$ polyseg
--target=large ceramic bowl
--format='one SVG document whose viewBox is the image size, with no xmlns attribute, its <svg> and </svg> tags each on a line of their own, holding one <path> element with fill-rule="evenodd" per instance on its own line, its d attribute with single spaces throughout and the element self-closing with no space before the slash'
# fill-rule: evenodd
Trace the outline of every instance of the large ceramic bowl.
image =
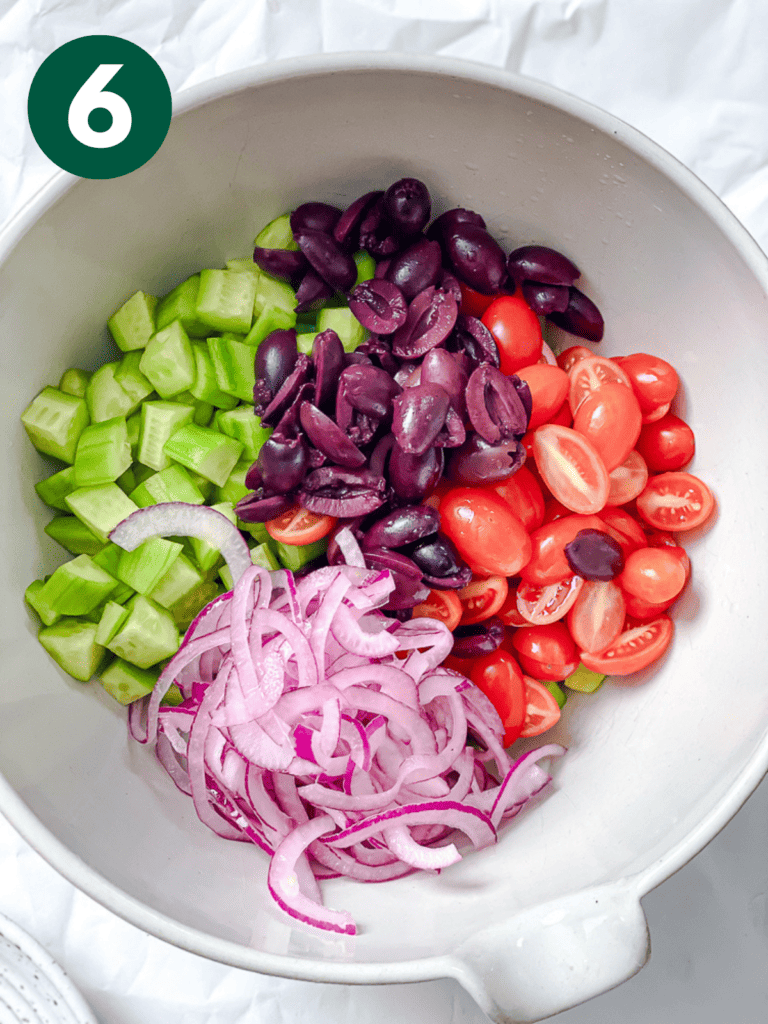
<svg viewBox="0 0 768 1024">
<path fill-rule="evenodd" d="M 5 233 L 0 274 L 3 437 L 0 501 L 2 672 L 0 719 L 0 808 L 37 850 L 76 885 L 141 928 L 199 954 L 256 971 L 313 980 L 372 983 L 455 977 L 496 1021 L 533 1021 L 603 991 L 639 970 L 649 953 L 641 897 L 693 856 L 739 808 L 768 766 L 768 687 L 765 681 L 768 452 L 768 268 L 764 255 L 714 196 L 664 151 L 616 119 L 543 85 L 470 64 L 407 57 L 354 55 L 277 64 L 223 79 L 182 97 L 164 145 L 146 166 L 111 182 L 56 179 Z M 248 253 L 257 228 L 308 197 L 341 204 L 407 174 L 427 182 L 438 210 L 457 204 L 478 209 L 506 248 L 534 240 L 564 249 L 583 269 L 584 288 L 600 305 L 608 326 L 600 350 L 612 355 L 648 349 L 674 362 L 685 382 L 677 404 L 697 434 L 694 470 L 712 484 L 720 508 L 717 523 L 687 542 L 694 566 L 693 584 L 674 610 L 677 638 L 661 667 L 631 685 L 607 684 L 596 697 L 571 697 L 558 736 L 569 748 L 547 798 L 515 821 L 496 845 L 435 876 L 417 875 L 380 885 L 325 882 L 327 904 L 350 909 L 361 929 L 356 939 L 312 938 L 274 918 L 265 893 L 266 858 L 257 850 L 219 839 L 204 827 L 147 748 L 128 740 L 124 711 L 97 686 L 77 685 L 58 671 L 38 644 L 22 594 L 27 583 L 61 559 L 42 531 L 47 517 L 32 488 L 47 469 L 25 439 L 18 417 L 33 395 L 70 365 L 93 367 L 110 353 L 104 321 L 137 287 L 161 295 L 190 272 Z"/>
</svg>

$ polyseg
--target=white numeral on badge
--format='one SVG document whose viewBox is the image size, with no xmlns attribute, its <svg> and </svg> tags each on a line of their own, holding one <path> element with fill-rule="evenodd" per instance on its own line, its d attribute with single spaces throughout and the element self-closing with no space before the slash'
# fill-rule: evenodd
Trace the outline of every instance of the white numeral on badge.
<svg viewBox="0 0 768 1024">
<path fill-rule="evenodd" d="M 122 64 L 100 64 L 79 89 L 70 105 L 68 115 L 68 127 L 74 138 L 83 144 L 92 148 L 104 149 L 116 146 L 128 136 L 132 125 L 132 117 L 130 107 L 123 97 L 104 88 L 123 66 Z M 112 124 L 105 131 L 94 131 L 88 121 L 91 112 L 97 109 L 105 109 L 112 115 Z"/>
</svg>

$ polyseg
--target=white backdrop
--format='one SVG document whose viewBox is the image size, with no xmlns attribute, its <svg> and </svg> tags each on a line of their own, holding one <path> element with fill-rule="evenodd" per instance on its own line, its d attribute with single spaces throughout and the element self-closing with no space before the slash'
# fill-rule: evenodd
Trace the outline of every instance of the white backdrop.
<svg viewBox="0 0 768 1024">
<path fill-rule="evenodd" d="M 122 36 L 144 47 L 161 64 L 173 92 L 241 67 L 296 55 L 355 50 L 395 50 L 462 57 L 529 75 L 570 91 L 633 124 L 682 160 L 725 201 L 768 252 L 768 4 L 761 0 L 442 0 L 65 0 L 0 0 L 0 226 L 46 182 L 55 169 L 35 144 L 26 120 L 26 98 L 33 75 L 48 53 L 75 37 L 99 32 Z M 360 988 L 293 982 L 258 976 L 199 959 L 145 935 L 113 916 L 64 881 L 0 818 L 0 910 L 30 932 L 66 969 L 104 1024 L 376 1024 L 385 1018 L 403 1024 L 481 1024 L 486 1019 L 454 982 Z M 765 781 L 739 814 L 699 856 L 644 900 L 654 946 L 650 964 L 624 986 L 552 1019 L 555 1024 L 758 1024 L 768 1019 L 768 786 Z M 723 714 L 727 714 L 727 650 L 723 650 Z"/>
</svg>

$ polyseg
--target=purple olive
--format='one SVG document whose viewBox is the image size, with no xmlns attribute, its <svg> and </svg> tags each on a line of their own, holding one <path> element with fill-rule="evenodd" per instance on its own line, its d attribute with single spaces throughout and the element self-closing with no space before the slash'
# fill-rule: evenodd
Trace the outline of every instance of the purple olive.
<svg viewBox="0 0 768 1024">
<path fill-rule="evenodd" d="M 295 310 L 298 314 L 316 309 L 333 296 L 335 290 L 314 270 L 309 267 L 304 274 L 296 291 L 296 298 L 297 302 Z"/>
<path fill-rule="evenodd" d="M 402 236 L 408 236 L 420 232 L 428 223 L 431 211 L 431 200 L 427 187 L 418 179 L 406 177 L 392 184 L 384 194 L 383 203 L 387 219 L 396 233 Z"/>
<path fill-rule="evenodd" d="M 333 230 L 333 237 L 337 243 L 346 249 L 355 247 L 358 241 L 360 225 L 366 214 L 372 205 L 383 196 L 383 191 L 372 191 L 361 196 L 357 199 L 342 213 Z"/>
<path fill-rule="evenodd" d="M 498 367 L 500 363 L 498 347 L 488 328 L 478 318 L 464 314 L 458 314 L 454 329 L 446 342 L 446 348 L 452 352 L 465 353 L 473 364 L 477 365 L 486 362 Z"/>
<path fill-rule="evenodd" d="M 297 338 L 295 328 L 273 330 L 260 344 L 256 351 L 254 364 L 256 383 L 254 390 L 254 400 L 256 413 L 261 415 L 293 371 L 298 357 Z"/>
<path fill-rule="evenodd" d="M 482 294 L 493 295 L 500 290 L 507 276 L 506 261 L 503 251 L 494 238 L 483 228 L 470 224 L 458 224 L 445 233 L 445 246 L 448 257 L 457 277 Z"/>
<path fill-rule="evenodd" d="M 372 472 L 379 476 L 386 476 L 386 467 L 390 453 L 395 443 L 394 435 L 390 433 L 379 440 L 376 444 L 369 458 L 369 467 Z"/>
<path fill-rule="evenodd" d="M 390 511 L 368 528 L 363 537 L 362 543 L 363 551 L 375 548 L 397 548 L 420 541 L 436 533 L 440 525 L 440 513 L 430 505 L 407 505 Z"/>
<path fill-rule="evenodd" d="M 263 491 L 258 489 L 248 494 L 235 505 L 235 511 L 238 517 L 247 523 L 265 523 L 289 510 L 295 503 L 295 498 L 287 494 L 270 495 L 264 498 Z"/>
<path fill-rule="evenodd" d="M 444 536 L 439 534 L 432 536 L 427 536 L 412 547 L 410 551 L 410 556 L 423 573 L 432 577 L 440 578 L 453 576 L 463 569 L 464 563 L 459 557 L 453 544 Z"/>
<path fill-rule="evenodd" d="M 462 296 L 461 287 L 457 278 L 450 272 L 445 269 L 441 275 L 438 287 L 447 292 L 453 296 L 458 306 L 462 303 Z"/>
<path fill-rule="evenodd" d="M 395 379 L 401 365 L 398 359 L 393 356 L 391 348 L 391 342 L 387 338 L 374 335 L 358 346 L 355 351 L 367 355 L 372 361 L 373 365 L 377 364 Z"/>
<path fill-rule="evenodd" d="M 467 625 L 459 625 L 454 631 L 454 644 L 451 654 L 459 658 L 473 658 L 492 653 L 499 648 L 504 638 L 504 625 L 498 617 L 493 616 L 479 623 Z"/>
<path fill-rule="evenodd" d="M 454 297 L 450 293 L 431 287 L 419 293 L 409 306 L 406 322 L 392 337 L 393 353 L 403 359 L 417 358 L 443 342 L 448 336 L 456 323 L 458 308 Z"/>
<path fill-rule="evenodd" d="M 510 378 L 516 390 L 525 410 L 526 418 L 526 429 L 532 413 L 532 396 L 530 388 L 527 382 L 521 378 L 517 374 L 513 374 Z"/>
<path fill-rule="evenodd" d="M 442 348 L 434 348 L 424 356 L 421 366 L 420 383 L 425 384 L 436 384 L 443 388 L 449 396 L 450 404 L 462 419 L 466 412 L 466 404 L 465 393 L 468 377 L 459 359 L 453 354 Z"/>
<path fill-rule="evenodd" d="M 359 283 L 350 294 L 349 307 L 359 322 L 366 328 L 376 334 L 390 334 L 403 325 L 407 317 L 407 305 L 405 297 L 399 287 L 387 280 L 375 279 Z"/>
<path fill-rule="evenodd" d="M 340 405 L 340 400 L 346 402 L 354 409 L 364 414 L 381 420 L 389 416 L 391 412 L 392 400 L 403 390 L 386 371 L 372 365 L 352 365 L 344 369 L 339 379 L 337 395 L 337 422 L 343 427 Z"/>
<path fill-rule="evenodd" d="M 336 332 L 329 328 L 317 334 L 313 342 L 312 351 L 312 360 L 315 370 L 315 385 L 314 404 L 323 411 L 333 408 L 339 379 L 344 366 L 344 352 L 342 344 Z"/>
<path fill-rule="evenodd" d="M 305 477 L 308 467 L 308 449 L 302 437 L 289 438 L 274 432 L 264 443 L 259 452 L 257 463 L 264 487 L 277 494 L 283 494 L 296 489 Z"/>
<path fill-rule="evenodd" d="M 463 419 L 453 407 L 449 406 L 445 419 L 445 423 L 434 440 L 435 447 L 450 448 L 457 448 L 464 444 L 466 440 L 467 434 Z"/>
<path fill-rule="evenodd" d="M 567 286 L 547 284 L 533 281 L 523 281 L 522 286 L 523 296 L 536 314 L 542 316 L 554 312 L 563 312 L 567 307 L 569 300 L 569 290 Z"/>
<path fill-rule="evenodd" d="M 435 219 L 426 232 L 428 238 L 442 243 L 445 233 L 459 226 L 467 224 L 485 229 L 487 225 L 481 215 L 461 207 L 457 207 L 446 211 Z"/>
<path fill-rule="evenodd" d="M 300 251 L 292 250 L 255 247 L 253 253 L 254 261 L 260 269 L 273 276 L 287 280 L 307 269 L 308 265 L 305 257 Z"/>
<path fill-rule="evenodd" d="M 311 365 L 310 358 L 301 353 L 297 358 L 293 369 L 277 391 L 272 400 L 261 413 L 262 423 L 267 426 L 275 426 L 282 418 L 288 409 L 298 400 L 302 388 L 309 380 Z M 254 398 L 256 398 L 256 391 L 259 386 L 258 380 L 254 392 Z M 255 404 L 255 409 L 258 414 L 259 410 Z M 261 347 L 260 345 L 257 354 L 257 358 Z"/>
<path fill-rule="evenodd" d="M 408 454 L 422 455 L 432 445 L 445 422 L 450 404 L 450 400 L 446 391 L 439 385 L 421 383 L 413 387 L 406 388 L 393 401 L 393 411 L 392 430 L 401 449 Z"/>
<path fill-rule="evenodd" d="M 311 511 L 340 518 L 352 518 L 372 512 L 384 503 L 386 486 L 384 479 L 365 469 L 351 470 L 338 467 L 324 466 L 309 473 L 304 480 L 298 496 L 302 506 Z"/>
<path fill-rule="evenodd" d="M 290 215 L 290 227 L 295 236 L 298 231 L 311 230 L 321 231 L 328 234 L 332 234 L 342 214 L 340 208 L 321 202 L 307 202 L 296 208 Z"/>
<path fill-rule="evenodd" d="M 386 216 L 383 193 L 367 210 L 360 224 L 359 241 L 360 248 L 364 249 L 377 258 L 385 258 L 391 256 L 401 248 L 401 240 L 392 230 Z"/>
<path fill-rule="evenodd" d="M 303 401 L 300 408 L 300 419 L 301 425 L 313 445 L 335 464 L 349 468 L 359 468 L 365 465 L 366 457 L 353 443 L 344 431 L 339 428 L 335 422 L 309 402 Z"/>
<path fill-rule="evenodd" d="M 335 290 L 346 292 L 354 285 L 357 277 L 357 269 L 354 259 L 340 248 L 332 236 L 320 231 L 312 230 L 303 230 L 295 235 L 296 242 L 312 267 L 329 286 Z"/>
<path fill-rule="evenodd" d="M 443 473 L 444 463 L 443 449 L 431 447 L 421 455 L 415 455 L 404 452 L 395 441 L 390 452 L 388 470 L 390 484 L 397 497 L 409 503 L 420 501 L 433 491 Z"/>
<path fill-rule="evenodd" d="M 585 529 L 580 531 L 572 541 L 565 545 L 564 551 L 566 559 L 573 572 L 587 580 L 609 581 L 613 579 L 621 573 L 624 567 L 624 556 L 621 546 L 606 532 L 594 529 Z"/>
<path fill-rule="evenodd" d="M 467 486 L 481 485 L 506 479 L 516 471 L 525 461 L 525 447 L 515 438 L 492 445 L 485 441 L 477 434 L 473 432 L 468 438 L 464 445 L 452 451 L 448 463 L 447 475 L 451 481 Z"/>
<path fill-rule="evenodd" d="M 514 437 L 521 437 L 527 430 L 528 416 L 512 380 L 491 364 L 485 363 L 476 368 L 469 378 L 466 390 L 467 411 L 472 426 L 485 441 L 491 444 Z"/>
<path fill-rule="evenodd" d="M 571 286 L 580 275 L 578 268 L 565 256 L 553 249 L 539 245 L 527 245 L 518 248 L 511 252 L 507 261 L 508 273 L 513 279 L 523 281 L 533 281 L 552 285 Z"/>
<path fill-rule="evenodd" d="M 409 302 L 419 293 L 429 286 L 435 286 L 439 283 L 442 272 L 442 253 L 438 243 L 427 239 L 422 239 L 388 261 L 385 271 L 386 279 L 396 285 Z"/>
<path fill-rule="evenodd" d="M 565 331 L 590 341 L 596 342 L 602 340 L 604 329 L 604 323 L 602 315 L 596 305 L 576 287 L 572 286 L 569 291 L 569 300 L 567 308 L 562 312 L 554 312 L 546 316 L 548 320 Z"/>
</svg>

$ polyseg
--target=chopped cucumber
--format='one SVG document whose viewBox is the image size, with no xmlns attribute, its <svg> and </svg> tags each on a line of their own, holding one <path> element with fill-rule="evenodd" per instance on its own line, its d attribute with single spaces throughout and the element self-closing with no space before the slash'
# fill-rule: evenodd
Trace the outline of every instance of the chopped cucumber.
<svg viewBox="0 0 768 1024">
<path fill-rule="evenodd" d="M 247 272 L 252 274 L 257 277 L 261 274 L 261 270 L 252 258 L 237 258 L 226 261 L 225 268 L 230 271 Z"/>
<path fill-rule="evenodd" d="M 163 446 L 164 453 L 171 459 L 211 481 L 219 486 L 223 486 L 238 460 L 243 448 L 242 443 L 209 428 L 188 424 L 174 432 Z"/>
<path fill-rule="evenodd" d="M 211 580 L 203 579 L 199 585 L 185 597 L 168 609 L 172 616 L 179 630 L 186 631 L 193 620 L 206 605 L 223 593 L 223 589 Z"/>
<path fill-rule="evenodd" d="M 170 292 L 159 301 L 156 312 L 156 330 L 160 331 L 175 320 L 179 320 L 189 337 L 204 338 L 210 333 L 210 328 L 198 318 L 196 308 L 199 289 L 200 275 L 195 274 L 188 278 Z"/>
<path fill-rule="evenodd" d="M 247 402 L 252 402 L 255 383 L 255 364 L 253 348 L 240 342 L 223 337 L 209 337 L 207 343 L 218 385 L 221 390 Z"/>
<path fill-rule="evenodd" d="M 85 398 L 87 385 L 92 375 L 91 372 L 75 368 L 71 368 L 64 371 L 58 385 L 59 390 L 79 398 Z"/>
<path fill-rule="evenodd" d="M 567 700 L 567 696 L 562 687 L 558 682 L 554 681 L 544 682 L 543 684 L 555 698 L 561 710 L 565 705 Z"/>
<path fill-rule="evenodd" d="M 251 330 L 245 338 L 245 344 L 251 347 L 255 347 L 276 329 L 288 329 L 296 325 L 296 314 L 278 307 L 265 307 L 258 315 Z"/>
<path fill-rule="evenodd" d="M 155 330 L 154 317 L 158 302 L 157 298 L 138 290 L 108 319 L 107 325 L 118 347 L 126 352 L 143 348 Z"/>
<path fill-rule="evenodd" d="M 364 250 L 359 250 L 353 253 L 353 258 L 357 267 L 357 272 L 356 285 L 374 278 L 377 265 L 375 259 L 368 253 Z"/>
<path fill-rule="evenodd" d="M 173 655 L 178 648 L 180 639 L 177 627 L 170 613 L 143 595 L 136 595 L 129 604 L 129 615 L 122 627 L 107 646 L 117 656 L 141 668 L 146 669 Z"/>
<path fill-rule="evenodd" d="M 74 466 L 70 465 L 39 482 L 35 486 L 35 490 L 38 495 L 49 507 L 64 511 L 69 511 L 64 498 L 77 488 Z"/>
<path fill-rule="evenodd" d="M 317 314 L 317 332 L 319 333 L 329 328 L 334 330 L 339 337 L 346 352 L 352 352 L 369 337 L 369 333 L 356 318 L 351 309 L 344 307 L 323 307 Z"/>
<path fill-rule="evenodd" d="M 253 460 L 243 459 L 236 463 L 223 486 L 218 487 L 216 492 L 217 502 L 228 502 L 234 505 L 249 493 L 249 489 L 244 482 Z"/>
<path fill-rule="evenodd" d="M 144 354 L 144 350 L 137 350 L 126 354 L 116 366 L 114 376 L 115 382 L 120 384 L 124 391 L 137 403 L 141 402 L 151 395 L 154 389 L 152 384 L 145 375 L 141 372 L 140 365 Z"/>
<path fill-rule="evenodd" d="M 263 444 L 272 433 L 272 428 L 263 426 L 260 419 L 255 413 L 252 405 L 242 405 L 232 410 L 218 412 L 216 416 L 216 427 L 220 432 L 241 442 L 243 446 L 242 460 L 248 459 L 251 463 L 255 461 Z"/>
<path fill-rule="evenodd" d="M 39 592 L 38 599 L 63 615 L 79 616 L 88 614 L 104 602 L 117 586 L 117 580 L 98 565 L 89 555 L 81 554 L 59 566 L 47 580 Z"/>
<path fill-rule="evenodd" d="M 74 514 L 54 517 L 47 525 L 44 532 L 68 551 L 75 555 L 83 554 L 94 555 L 105 545 Z"/>
<path fill-rule="evenodd" d="M 271 221 L 259 232 L 254 241 L 254 246 L 265 248 L 274 248 L 294 250 L 298 250 L 298 245 L 295 240 L 290 225 L 290 214 L 286 213 L 279 216 Z"/>
<path fill-rule="evenodd" d="M 197 589 L 203 581 L 202 574 L 182 552 L 172 563 L 169 568 L 147 595 L 158 604 L 172 612 L 175 605 L 187 600 Z"/>
<path fill-rule="evenodd" d="M 251 275 L 234 271 L 206 269 L 201 271 L 196 308 L 198 318 L 215 331 L 231 331 L 245 335 L 250 330 L 253 318 L 257 279 Z"/>
<path fill-rule="evenodd" d="M 117 417 L 129 417 L 138 407 L 141 400 L 128 393 L 116 378 L 120 365 L 119 361 L 105 364 L 93 373 L 86 390 L 86 400 L 91 422 L 95 423 L 104 421 Z"/>
<path fill-rule="evenodd" d="M 123 416 L 91 424 L 82 431 L 77 446 L 74 463 L 75 479 L 78 487 L 87 487 L 114 482 L 130 467 L 132 460 L 126 420 Z"/>
<path fill-rule="evenodd" d="M 103 646 L 107 645 L 117 633 L 127 619 L 129 612 L 124 606 L 110 599 L 105 605 L 98 623 L 96 633 L 96 641 Z"/>
<path fill-rule="evenodd" d="M 44 597 L 41 598 L 41 592 L 47 579 L 43 580 L 33 580 L 25 590 L 25 600 L 37 614 L 45 626 L 49 626 L 58 621 L 61 617 L 60 612 Z"/>
<path fill-rule="evenodd" d="M 139 365 L 141 371 L 163 400 L 190 389 L 195 382 L 196 376 L 194 356 L 189 338 L 180 321 L 176 320 L 158 332 L 148 341 Z"/>
<path fill-rule="evenodd" d="M 579 662 L 577 669 L 569 676 L 563 680 L 563 685 L 569 689 L 586 693 L 591 693 L 596 691 L 604 682 L 606 675 L 594 672 Z"/>
<path fill-rule="evenodd" d="M 47 385 L 29 405 L 21 415 L 21 420 L 32 443 L 38 451 L 59 459 L 67 463 L 73 463 L 79 437 L 89 422 L 89 414 L 86 400 Z"/>
<path fill-rule="evenodd" d="M 281 564 L 271 547 L 265 543 L 261 543 L 254 546 L 251 550 L 251 559 L 253 564 L 272 571 L 281 569 Z"/>
<path fill-rule="evenodd" d="M 176 430 L 192 422 L 194 417 L 193 407 L 171 402 L 155 401 L 145 401 L 141 407 L 141 418 L 137 458 L 140 463 L 157 471 L 161 471 L 171 465 L 171 458 L 163 450 L 166 442 Z"/>
<path fill-rule="evenodd" d="M 116 483 L 108 483 L 101 485 L 77 489 L 64 498 L 68 507 L 105 545 L 110 532 L 125 518 L 138 508 L 124 493 Z"/>
<path fill-rule="evenodd" d="M 192 479 L 189 473 L 181 466 L 177 464 L 173 464 L 165 469 L 155 473 L 144 481 L 130 493 L 130 498 L 140 507 L 146 507 L 155 504 L 167 502 L 182 502 L 190 504 L 205 504 L 203 495 Z"/>
<path fill-rule="evenodd" d="M 97 624 L 74 617 L 67 617 L 50 626 L 44 627 L 38 632 L 38 638 L 41 644 L 62 669 L 75 679 L 82 682 L 88 682 L 100 668 L 106 656 L 106 649 L 96 641 Z"/>
<path fill-rule="evenodd" d="M 197 342 L 192 345 L 195 362 L 196 379 L 189 392 L 198 400 L 208 403 L 219 409 L 234 409 L 239 402 L 236 397 L 223 391 L 219 386 L 213 360 L 206 343 Z"/>
<path fill-rule="evenodd" d="M 153 537 L 138 546 L 134 551 L 122 551 L 117 569 L 117 578 L 140 594 L 147 595 L 155 588 L 181 553 L 183 544 L 160 537 Z"/>
<path fill-rule="evenodd" d="M 116 658 L 109 666 L 100 673 L 100 681 L 105 690 L 121 704 L 127 705 L 145 696 L 152 691 L 159 675 L 159 671 L 153 671 L 140 668 L 120 658 Z"/>
<path fill-rule="evenodd" d="M 324 554 L 327 550 L 328 542 L 327 538 L 323 538 L 313 543 L 302 545 L 288 545 L 278 542 L 276 546 L 277 557 L 284 568 L 296 572 L 312 561 Z"/>
</svg>

